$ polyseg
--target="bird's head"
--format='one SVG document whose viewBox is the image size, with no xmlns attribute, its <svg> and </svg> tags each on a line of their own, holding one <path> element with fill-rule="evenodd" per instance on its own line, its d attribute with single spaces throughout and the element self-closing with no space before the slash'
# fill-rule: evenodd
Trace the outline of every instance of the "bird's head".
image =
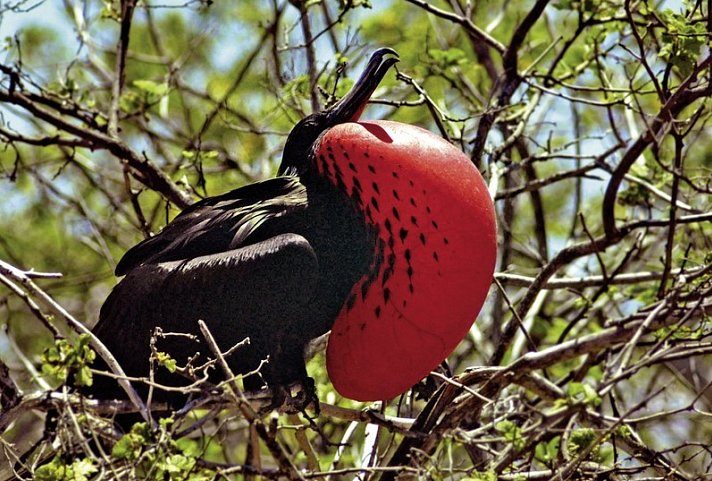
<svg viewBox="0 0 712 481">
<path fill-rule="evenodd" d="M 315 144 L 319 137 L 330 128 L 342 123 L 358 121 L 361 114 L 372 94 L 382 80 L 389 68 L 399 60 L 396 52 L 389 48 L 382 48 L 377 50 L 372 54 L 364 71 L 349 93 L 328 109 L 309 115 L 302 120 L 293 128 L 288 137 L 285 145 L 281 164 L 278 171 L 278 175 L 300 175 L 306 172 L 310 166 Z"/>
</svg>

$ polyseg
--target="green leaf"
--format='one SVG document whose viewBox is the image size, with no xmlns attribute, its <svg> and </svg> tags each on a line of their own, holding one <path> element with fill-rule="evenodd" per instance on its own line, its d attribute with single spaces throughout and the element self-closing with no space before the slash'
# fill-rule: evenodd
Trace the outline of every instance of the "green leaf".
<svg viewBox="0 0 712 481">
<path fill-rule="evenodd" d="M 139 97 L 136 92 L 130 91 L 125 91 L 121 96 L 119 102 L 119 106 L 122 112 L 131 113 L 139 109 L 142 103 Z"/>
<path fill-rule="evenodd" d="M 618 435 L 624 438 L 625 439 L 631 439 L 632 437 L 632 432 L 631 428 L 627 425 L 626 424 L 622 424 L 617 428 L 616 433 Z"/>
<path fill-rule="evenodd" d="M 59 339 L 55 341 L 55 345 L 46 349 L 41 357 L 42 366 L 41 369 L 43 373 L 58 382 L 63 384 L 68 380 L 70 375 L 73 375 L 73 379 L 77 386 L 90 386 L 92 383 L 92 374 L 88 367 L 95 359 L 96 355 L 90 345 L 90 336 L 87 334 L 83 334 L 78 337 L 75 345 L 71 344 L 67 339 Z"/>
<path fill-rule="evenodd" d="M 93 383 L 93 376 L 91 371 L 88 366 L 82 366 L 74 375 L 74 379 L 77 386 L 83 386 L 90 387 Z"/>
<path fill-rule="evenodd" d="M 167 83 L 160 83 L 160 84 L 150 80 L 136 80 L 132 83 L 136 88 L 149 94 L 154 95 L 157 97 L 162 97 L 166 95 L 169 91 L 169 87 Z"/>
<path fill-rule="evenodd" d="M 175 419 L 172 417 L 164 417 L 159 420 L 159 426 L 164 430 L 168 430 L 174 423 L 175 425 Z"/>
<path fill-rule="evenodd" d="M 535 450 L 535 456 L 537 460 L 547 465 L 551 465 L 552 462 L 556 460 L 558 455 L 561 437 L 557 435 L 556 437 L 547 442 L 541 442 L 536 445 Z"/>
<path fill-rule="evenodd" d="M 118 459 L 122 459 L 126 460 L 135 459 L 140 452 L 140 447 L 135 443 L 135 439 L 128 434 L 123 436 L 115 444 L 112 449 L 112 456 Z"/>
<path fill-rule="evenodd" d="M 87 458 L 74 460 L 71 465 L 67 465 L 60 456 L 55 456 L 50 462 L 36 469 L 34 475 L 34 479 L 38 481 L 87 481 L 91 475 L 98 471 L 92 460 Z"/>
<path fill-rule="evenodd" d="M 150 440 L 150 430 L 145 422 L 141 422 L 133 425 L 131 431 L 120 438 L 112 448 L 112 455 L 118 459 L 129 460 L 136 460 L 140 455 L 144 446 Z"/>
<path fill-rule="evenodd" d="M 568 441 L 568 451 L 574 456 L 589 448 L 597 438 L 596 432 L 590 428 L 580 428 L 572 431 Z"/>
<path fill-rule="evenodd" d="M 96 473 L 98 469 L 93 463 L 91 459 L 86 458 L 84 459 L 74 461 L 71 467 L 72 475 L 72 480 L 77 481 L 87 481 L 92 474 Z"/>
<path fill-rule="evenodd" d="M 165 367 L 169 372 L 174 373 L 177 368 L 177 361 L 171 357 L 171 356 L 164 352 L 158 352 L 156 355 L 156 359 L 159 365 Z"/>
<path fill-rule="evenodd" d="M 705 43 L 705 28 L 703 22 L 692 22 L 685 16 L 674 12 L 669 9 L 661 12 L 660 16 L 666 25 L 667 29 L 662 36 L 663 47 L 659 50 L 659 56 L 673 65 L 679 68 L 682 74 L 686 76 L 691 73 L 696 64 L 697 58 L 701 49 Z"/>
<path fill-rule="evenodd" d="M 430 49 L 428 53 L 442 68 L 446 68 L 458 65 L 466 62 L 466 55 L 463 50 L 456 48 L 451 48 L 446 50 L 434 49 Z"/>
<path fill-rule="evenodd" d="M 50 462 L 37 468 L 34 473 L 34 479 L 37 481 L 60 481 L 65 479 L 66 467 L 64 463 L 59 456 L 55 456 Z"/>
<path fill-rule="evenodd" d="M 587 373 L 587 377 L 591 379 L 593 381 L 600 382 L 603 378 L 603 370 L 600 366 L 596 365 L 598 366 L 593 366 L 589 369 Z"/>
<path fill-rule="evenodd" d="M 650 203 L 651 195 L 650 191 L 637 183 L 630 183 L 627 189 L 620 192 L 618 196 L 618 203 L 622 205 L 637 206 L 646 205 Z"/>
<path fill-rule="evenodd" d="M 521 432 L 521 428 L 515 424 L 511 421 L 507 420 L 503 420 L 495 424 L 495 429 L 502 434 L 505 439 L 506 440 L 511 443 L 516 450 L 520 450 L 524 448 L 525 443 Z"/>
<path fill-rule="evenodd" d="M 591 386 L 589 384 L 576 382 L 570 382 L 567 388 L 567 396 L 571 404 L 582 403 L 593 406 L 599 406 L 602 401 L 596 390 Z"/>
<path fill-rule="evenodd" d="M 186 473 L 190 471 L 194 468 L 196 462 L 195 459 L 185 456 L 181 454 L 174 454 L 167 457 L 161 464 L 161 468 L 170 473 Z"/>
</svg>

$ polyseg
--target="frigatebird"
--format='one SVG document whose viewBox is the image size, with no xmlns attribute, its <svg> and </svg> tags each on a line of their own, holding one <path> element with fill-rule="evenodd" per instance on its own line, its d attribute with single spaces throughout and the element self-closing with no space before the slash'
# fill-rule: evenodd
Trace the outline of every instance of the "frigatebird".
<svg viewBox="0 0 712 481">
<path fill-rule="evenodd" d="M 496 238 L 494 212 L 483 178 L 466 156 L 448 142 L 422 129 L 393 122 L 357 122 L 370 97 L 399 56 L 390 48 L 375 50 L 352 90 L 333 106 L 302 119 L 288 135 L 277 176 L 199 201 L 182 212 L 159 233 L 130 249 L 116 266 L 116 275 L 125 275 L 104 303 L 94 333 L 110 349 L 129 376 L 147 376 L 151 365 L 151 338 L 157 332 L 191 334 L 159 336 L 153 350 L 169 354 L 180 365 L 199 365 L 211 356 L 196 323 L 203 319 L 218 343 L 234 373 L 250 373 L 244 380 L 246 389 L 270 388 L 281 401 L 292 384 L 310 385 L 303 354 L 307 343 L 333 329 L 327 351 L 327 368 L 338 392 L 357 400 L 387 399 L 403 392 L 424 377 L 448 355 L 467 332 L 484 302 L 494 267 Z M 123 396 L 114 379 L 98 377 L 91 391 L 103 398 Z M 163 367 L 155 367 L 155 382 L 167 385 L 189 384 Z M 210 380 L 219 381 L 222 373 L 214 368 Z M 234 347 L 249 337 L 249 343 Z"/>
</svg>

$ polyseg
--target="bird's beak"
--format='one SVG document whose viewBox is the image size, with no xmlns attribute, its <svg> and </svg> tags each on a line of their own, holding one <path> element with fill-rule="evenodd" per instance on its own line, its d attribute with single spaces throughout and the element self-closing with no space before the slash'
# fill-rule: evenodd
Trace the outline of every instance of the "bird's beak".
<svg viewBox="0 0 712 481">
<path fill-rule="evenodd" d="M 342 123 L 357 121 L 371 96 L 382 80 L 390 67 L 400 60 L 396 51 L 390 48 L 382 48 L 375 51 L 371 56 L 365 69 L 358 80 L 348 94 L 340 100 L 326 112 L 328 124 L 332 126 Z"/>
</svg>

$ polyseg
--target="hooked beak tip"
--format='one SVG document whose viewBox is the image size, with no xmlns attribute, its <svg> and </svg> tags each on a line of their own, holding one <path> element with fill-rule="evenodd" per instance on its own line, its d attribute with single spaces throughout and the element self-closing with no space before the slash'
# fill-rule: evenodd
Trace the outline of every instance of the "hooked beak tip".
<svg viewBox="0 0 712 481">
<path fill-rule="evenodd" d="M 382 80 L 390 67 L 399 61 L 399 57 L 396 51 L 388 47 L 384 47 L 373 52 L 363 72 L 349 93 L 345 96 L 330 109 L 329 116 L 331 125 L 352 121 L 357 121 L 371 96 Z"/>
</svg>

